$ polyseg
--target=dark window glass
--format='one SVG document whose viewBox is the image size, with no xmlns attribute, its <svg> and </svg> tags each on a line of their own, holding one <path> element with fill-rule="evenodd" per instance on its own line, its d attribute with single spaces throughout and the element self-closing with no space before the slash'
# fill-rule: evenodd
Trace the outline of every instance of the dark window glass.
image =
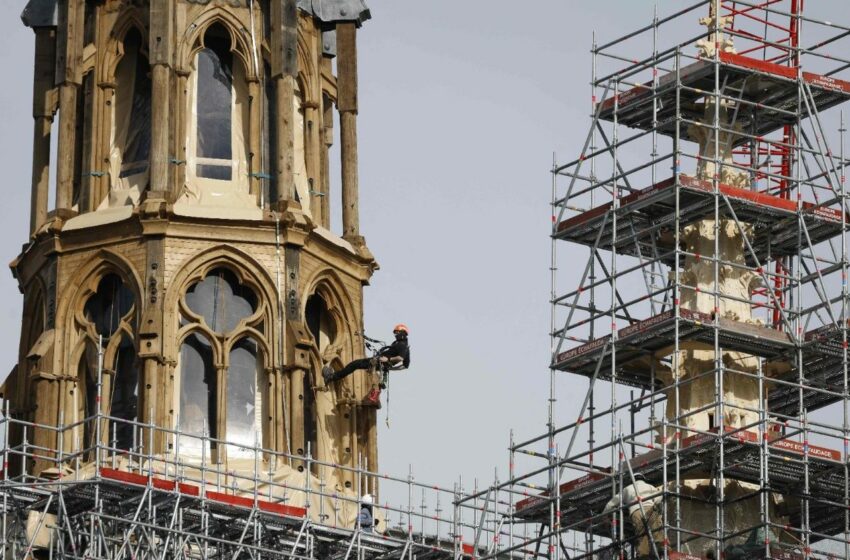
<svg viewBox="0 0 850 560">
<path fill-rule="evenodd" d="M 324 351 L 326 346 L 333 343 L 335 336 L 333 320 L 324 299 L 319 294 L 313 294 L 308 298 L 305 308 L 305 318 L 308 329 L 311 333 L 320 352 Z M 313 377 L 306 375 L 304 383 L 303 416 L 304 420 L 305 440 L 311 442 L 314 449 L 317 444 L 318 428 L 316 418 L 316 407 L 313 383 Z M 319 375 L 319 372 L 314 372 L 314 375 Z"/>
<path fill-rule="evenodd" d="M 308 328 L 320 349 L 324 349 L 324 346 L 332 343 L 335 338 L 334 324 L 326 303 L 324 299 L 319 295 L 313 294 L 308 299 L 305 309 L 305 317 Z"/>
<path fill-rule="evenodd" d="M 103 277 L 98 285 L 97 292 L 89 298 L 84 308 L 85 318 L 94 325 L 96 332 L 104 337 L 104 344 L 117 330 L 121 321 L 131 311 L 134 301 L 133 293 L 125 286 L 120 278 L 114 274 L 109 274 Z"/>
<path fill-rule="evenodd" d="M 319 342 L 320 338 L 321 315 L 325 307 L 324 302 L 322 298 L 314 294 L 308 298 L 305 308 L 305 317 L 308 329 L 317 343 Z"/>
<path fill-rule="evenodd" d="M 241 285 L 235 275 L 227 269 L 216 269 L 205 278 L 191 287 L 186 294 L 186 303 L 193 312 L 203 317 L 205 322 L 209 328 L 218 333 L 226 333 L 232 331 L 244 319 L 253 315 L 257 308 L 257 300 L 255 294 L 248 287 Z"/>
<path fill-rule="evenodd" d="M 135 421 L 137 417 L 138 393 L 138 372 L 135 349 L 131 339 L 123 337 L 115 359 L 111 404 L 111 416 L 122 420 Z M 135 443 L 133 435 L 135 431 L 133 425 L 125 422 L 113 421 L 113 425 L 110 431 L 110 445 L 114 445 L 118 449 L 127 450 L 132 448 Z"/>
<path fill-rule="evenodd" d="M 229 160 L 218 165 L 210 165 L 208 161 L 197 166 L 197 176 L 214 179 L 230 179 L 230 168 L 232 156 L 232 128 L 233 92 L 232 55 L 226 33 L 217 27 L 212 27 L 205 37 L 205 48 L 198 53 L 196 66 L 197 78 L 197 157 L 224 160 Z M 214 168 L 226 168 L 228 172 Z"/>
<path fill-rule="evenodd" d="M 218 180 L 232 180 L 232 168 L 229 163 L 227 166 L 198 164 L 197 167 L 197 173 L 199 177 Z"/>
<path fill-rule="evenodd" d="M 91 141 L 91 122 L 94 85 L 94 72 L 89 71 L 83 78 L 82 83 L 76 94 L 77 116 L 76 115 L 73 160 L 74 170 L 73 181 L 72 204 L 77 205 L 84 199 L 83 186 L 84 181 L 87 177 L 86 174 L 89 170 L 87 157 L 90 153 Z"/>
<path fill-rule="evenodd" d="M 83 405 L 83 412 L 84 418 L 92 418 L 97 412 L 97 394 L 98 390 L 97 383 L 97 350 L 93 345 L 87 344 L 85 352 L 80 361 L 78 375 L 81 382 L 84 400 Z M 84 446 L 88 447 L 94 444 L 95 423 L 92 419 L 84 423 Z"/>
<path fill-rule="evenodd" d="M 231 446 L 228 452 L 228 456 L 244 455 L 255 445 L 258 432 L 260 409 L 261 405 L 257 400 L 257 389 L 258 367 L 257 345 L 254 340 L 246 338 L 239 341 L 231 350 L 227 384 L 227 420 L 226 425 L 227 441 L 239 444 L 239 446 Z"/>
<path fill-rule="evenodd" d="M 121 177 L 131 176 L 145 171 L 148 165 L 151 141 L 151 97 L 152 87 L 149 62 L 141 53 L 141 35 L 133 29 L 125 41 L 125 53 L 132 51 L 136 54 L 132 92 L 125 92 L 132 96 L 129 124 L 122 162 Z"/>
<path fill-rule="evenodd" d="M 84 44 L 88 45 L 89 43 L 93 43 L 95 40 L 95 28 L 97 20 L 95 10 L 97 9 L 95 3 L 90 1 L 86 1 L 84 8 Z"/>
<path fill-rule="evenodd" d="M 182 432 L 199 437 L 203 435 L 205 426 L 209 437 L 216 437 L 216 375 L 211 344 L 202 334 L 194 333 L 187 337 L 181 348 L 180 365 L 180 413 L 179 424 Z M 180 442 L 181 449 L 201 451 L 201 440 L 196 438 L 186 438 Z"/>
</svg>

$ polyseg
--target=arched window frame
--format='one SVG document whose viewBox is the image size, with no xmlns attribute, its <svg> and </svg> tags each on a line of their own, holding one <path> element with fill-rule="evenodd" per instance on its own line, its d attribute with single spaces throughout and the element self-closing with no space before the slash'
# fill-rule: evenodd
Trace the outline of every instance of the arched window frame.
<svg viewBox="0 0 850 560">
<path fill-rule="evenodd" d="M 186 188 L 193 198 L 200 199 L 202 203 L 212 200 L 206 193 L 215 193 L 219 198 L 232 192 L 245 198 L 250 192 L 250 150 L 251 127 L 249 82 L 257 80 L 251 62 L 250 47 L 241 33 L 234 31 L 242 27 L 227 11 L 215 8 L 208 11 L 189 28 L 194 30 L 181 49 L 182 70 L 177 69 L 187 76 L 184 100 L 186 118 L 184 123 L 186 164 L 185 172 Z M 198 165 L 210 165 L 221 167 L 225 160 L 210 159 L 198 156 L 197 83 L 199 73 L 197 61 L 200 52 L 207 48 L 207 35 L 214 28 L 222 30 L 229 47 L 229 53 L 232 59 L 231 136 L 230 178 L 222 180 L 203 176 L 198 170 Z"/>
<path fill-rule="evenodd" d="M 309 359 L 311 372 L 307 377 L 315 380 L 317 384 L 323 384 L 321 372 L 324 363 L 331 363 L 336 368 L 340 368 L 354 357 L 359 350 L 355 350 L 355 346 L 360 347 L 359 329 L 354 306 L 345 288 L 345 283 L 335 271 L 327 269 L 319 271 L 305 282 L 306 288 L 302 304 L 302 316 L 306 318 L 306 306 L 310 296 L 317 295 L 324 301 L 336 336 L 324 346 L 311 334 L 312 345 Z M 319 414 L 317 408 L 313 411 L 317 434 L 327 432 L 330 427 L 326 423 L 333 422 L 335 429 L 356 430 L 353 416 L 345 414 L 331 416 Z M 341 446 L 328 451 L 322 444 L 316 446 L 318 459 L 337 463 L 345 463 L 353 459 L 349 454 L 352 450 Z M 342 401 L 354 399 L 357 392 L 357 384 L 362 382 L 360 376 L 350 376 L 340 383 L 333 393 Z M 330 451 L 335 454 L 329 457 L 322 454 Z M 305 426 L 310 421 L 305 417 Z M 310 389 L 305 385 L 305 393 Z M 310 410 L 304 410 L 305 416 Z"/>
<path fill-rule="evenodd" d="M 208 426 L 205 436 L 218 441 L 233 441 L 228 432 L 227 390 L 231 364 L 231 353 L 243 339 L 250 339 L 256 344 L 257 366 L 256 392 L 260 394 L 257 428 L 261 447 L 268 447 L 270 434 L 267 428 L 269 415 L 268 372 L 272 368 L 273 356 L 270 343 L 272 324 L 272 311 L 262 286 L 251 276 L 229 262 L 215 260 L 198 269 L 181 284 L 178 306 L 179 311 L 175 350 L 178 357 L 175 371 L 173 391 L 173 409 L 177 412 L 175 427 L 182 430 L 180 419 L 183 377 L 185 373 L 182 369 L 183 345 L 194 333 L 203 337 L 210 342 L 214 380 L 214 397 L 210 402 L 216 406 L 213 416 L 214 422 Z M 256 299 L 256 308 L 250 316 L 241 319 L 234 328 L 226 332 L 217 332 L 205 321 L 204 317 L 192 309 L 186 298 L 187 293 L 196 285 L 218 270 L 224 270 L 234 275 L 236 282 L 250 290 Z M 222 461 L 239 457 L 253 456 L 253 442 L 239 442 L 243 445 L 217 445 L 213 442 L 202 447 L 198 439 L 193 443 L 186 443 L 182 447 L 191 456 L 203 455 L 215 461 Z"/>
<path fill-rule="evenodd" d="M 134 194 L 125 196 L 137 203 L 139 193 L 148 185 L 150 173 L 151 112 L 151 87 L 150 67 L 147 54 L 145 33 L 137 25 L 129 25 L 123 32 L 121 40 L 117 45 L 120 55 L 116 60 L 114 73 L 115 95 L 112 104 L 112 124 L 109 153 L 111 186 L 112 192 L 135 190 Z M 133 47 L 129 42 L 134 38 L 134 34 L 138 36 L 139 44 L 128 50 L 128 46 Z M 115 203 L 123 203 L 127 200 L 116 200 Z M 147 97 L 143 97 L 146 89 Z M 137 97 L 141 91 L 142 97 Z"/>
<path fill-rule="evenodd" d="M 92 273 L 83 276 L 84 280 L 79 285 L 71 307 L 70 352 L 67 364 L 77 373 L 68 390 L 71 401 L 70 413 L 66 418 L 68 424 L 79 422 L 97 412 L 96 402 L 98 377 L 97 373 L 100 336 L 94 323 L 86 315 L 86 307 L 91 299 L 97 295 L 102 281 L 109 276 L 115 276 L 129 292 L 132 302 L 126 313 L 120 316 L 118 324 L 110 336 L 102 341 L 103 366 L 101 379 L 99 412 L 103 416 L 113 416 L 113 397 L 118 375 L 134 375 L 137 384 L 135 413 L 129 423 L 105 421 L 101 423 L 100 444 L 120 452 L 140 443 L 134 436 L 135 429 L 131 423 L 139 420 L 138 413 L 142 406 L 140 389 L 141 377 L 140 365 L 135 358 L 131 371 L 118 371 L 116 362 L 123 340 L 132 342 L 134 358 L 138 356 L 137 335 L 140 294 L 136 278 L 121 267 L 111 266 L 109 254 L 107 260 L 101 261 Z M 87 447 L 94 445 L 95 425 L 89 421 L 78 432 L 76 445 Z M 121 440 L 117 438 L 121 430 Z"/>
<path fill-rule="evenodd" d="M 107 118 L 107 129 L 98 137 L 93 139 L 96 164 L 94 168 L 104 171 L 104 175 L 91 177 L 91 210 L 99 210 L 122 206 L 132 206 L 138 203 L 140 193 L 149 182 L 150 161 L 144 162 L 127 162 L 140 165 L 125 166 L 121 128 L 126 128 L 126 122 L 118 122 L 119 107 L 122 103 L 121 78 L 119 67 L 126 57 L 125 41 L 131 33 L 138 33 L 141 38 L 139 51 L 147 58 L 148 31 L 144 22 L 147 18 L 140 7 L 131 6 L 121 12 L 110 31 L 104 50 L 104 56 L 97 56 L 98 90 L 99 102 L 109 107 L 105 114 Z M 130 174 L 134 170 L 139 172 Z"/>
</svg>

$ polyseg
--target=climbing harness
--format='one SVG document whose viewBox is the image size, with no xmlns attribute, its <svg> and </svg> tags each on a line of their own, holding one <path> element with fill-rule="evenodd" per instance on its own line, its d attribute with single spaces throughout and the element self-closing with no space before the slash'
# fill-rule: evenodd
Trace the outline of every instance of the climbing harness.
<svg viewBox="0 0 850 560">
<path fill-rule="evenodd" d="M 380 361 L 380 352 L 387 347 L 386 342 L 368 337 L 364 334 L 363 337 L 366 348 L 372 353 L 372 367 L 371 372 L 379 376 L 379 382 L 375 399 L 379 404 L 381 391 L 386 389 L 386 415 L 385 422 L 388 430 L 390 426 L 390 418 L 389 416 L 390 410 L 389 375 L 390 367 L 389 363 Z M 369 394 L 371 396 L 375 390 L 374 388 Z"/>
</svg>

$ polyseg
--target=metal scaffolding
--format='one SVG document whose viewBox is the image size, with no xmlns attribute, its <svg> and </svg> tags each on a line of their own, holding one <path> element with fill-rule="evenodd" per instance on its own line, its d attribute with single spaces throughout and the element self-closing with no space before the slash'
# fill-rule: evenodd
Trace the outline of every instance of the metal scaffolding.
<svg viewBox="0 0 850 560">
<path fill-rule="evenodd" d="M 507 478 L 485 486 L 447 488 L 312 459 L 253 447 L 253 467 L 236 471 L 208 456 L 190 459 L 176 452 L 152 455 L 153 441 L 173 442 L 173 451 L 190 435 L 174 429 L 105 416 L 100 409 L 83 421 L 45 427 L 5 415 L 0 422 L 5 439 L 1 485 L 3 558 L 112 559 L 132 558 L 551 559 L 850 558 L 850 394 L 848 390 L 848 202 L 845 190 L 844 118 L 829 110 L 850 99 L 850 27 L 803 15 L 803 0 L 701 0 L 616 40 L 593 47 L 592 116 L 579 157 L 553 166 L 551 363 L 548 431 L 510 446 Z M 406 496 L 406 503 L 377 505 L 385 526 L 371 534 L 339 521 L 329 503 L 357 505 L 361 489 L 378 487 L 382 496 Z M 558 425 L 557 386 L 563 376 L 588 387 L 566 425 Z M 685 228 L 703 222 L 713 225 L 713 249 L 700 253 L 687 244 Z M 724 222 L 743 240 L 740 260 L 725 259 L 716 233 Z M 739 273 L 759 281 L 746 299 L 721 289 L 721 279 Z M 353 471 L 356 487 L 340 493 L 323 476 L 328 469 Z M 275 478 L 276 464 L 319 473 L 298 485 Z M 709 352 L 712 366 L 695 373 L 681 374 L 687 352 Z M 690 408 L 682 401 L 699 384 L 711 386 L 710 400 Z M 559 252 L 587 255 L 583 265 L 559 272 Z M 709 287 L 691 282 L 685 273 L 694 262 L 708 269 Z M 112 435 L 123 422 L 134 434 L 132 447 L 122 450 Z M 712 302 L 708 311 L 682 304 L 683 293 Z M 755 394 L 749 403 L 735 396 L 735 384 L 747 382 Z M 641 483 L 655 490 L 629 502 L 627 490 Z M 751 321 L 720 311 L 733 305 L 746 307 Z M 235 444 L 202 436 L 198 449 Z M 43 448 L 39 441 L 57 441 L 56 449 Z M 708 29 L 695 32 L 698 16 Z"/>
<path fill-rule="evenodd" d="M 361 468 L 313 460 L 309 446 L 304 457 L 263 448 L 258 441 L 251 447 L 198 434 L 111 416 L 103 412 L 103 345 L 99 349 L 94 414 L 82 420 L 68 423 L 61 417 L 56 425 L 37 424 L 14 417 L 6 401 L 0 420 L 3 468 L 0 472 L 0 558 L 33 560 L 45 558 L 74 560 L 217 559 L 460 559 L 487 553 L 462 539 L 462 534 L 476 531 L 479 513 L 469 514 L 451 506 L 467 496 L 460 483 L 450 489 L 415 480 L 412 470 L 402 478 Z M 379 487 L 384 500 L 373 504 L 374 529 L 361 527 L 356 519 L 362 493 Z M 220 461 L 211 450 L 225 448 L 239 451 L 239 462 Z M 158 441 L 165 442 L 168 453 L 154 453 Z M 354 479 L 353 485 L 339 486 L 342 479 Z"/>
<path fill-rule="evenodd" d="M 474 520 L 454 516 L 459 512 L 450 505 L 466 496 L 458 486 L 449 489 L 416 481 L 412 473 L 399 477 L 313 460 L 308 449 L 307 456 L 290 455 L 254 446 L 248 468 L 219 463 L 207 455 L 192 458 L 177 452 L 150 454 L 155 439 L 164 437 L 171 449 L 181 450 L 181 443 L 195 437 L 199 449 L 241 445 L 105 415 L 100 411 L 79 422 L 47 426 L 16 420 L 6 407 L 0 426 L 3 437 L 3 470 L 0 474 L 0 499 L 2 503 L 2 534 L 0 558 L 102 559 L 327 559 L 434 559 L 467 558 L 473 555 L 473 546 L 459 537 L 465 531 L 475 531 Z M 374 531 L 361 529 L 348 515 L 344 521 L 341 515 L 346 503 L 357 510 L 361 488 L 376 488 L 379 481 L 387 501 L 375 503 L 374 514 L 379 521 Z M 322 473 L 340 471 L 354 472 L 355 488 L 340 492 Z M 55 434 L 56 448 L 45 448 L 34 443 L 39 431 Z M 316 474 L 286 479 L 275 476 L 282 464 L 298 472 Z M 133 431 L 133 445 L 124 450 L 115 434 L 128 429 Z M 91 445 L 80 445 L 81 433 L 90 435 Z M 20 436 L 18 445 L 10 444 L 10 431 Z M 403 500 L 407 503 L 393 505 L 389 499 Z"/>
<path fill-rule="evenodd" d="M 510 477 L 459 501 L 457 507 L 479 510 L 475 544 L 484 530 L 490 536 L 488 559 L 507 552 L 530 558 L 667 558 L 850 558 L 848 355 L 847 223 L 850 216 L 845 187 L 844 121 L 836 107 L 850 99 L 850 26 L 803 15 L 803 0 L 700 1 L 667 16 L 655 15 L 650 24 L 611 42 L 593 45 L 592 119 L 578 158 L 552 167 L 552 354 L 548 433 L 510 445 Z M 557 425 L 557 386 L 564 372 L 571 385 L 588 384 L 567 425 Z M 736 273 L 757 279 L 758 285 L 747 299 L 721 289 L 724 279 Z M 740 259 L 726 259 L 718 238 L 723 223 L 743 239 Z M 705 223 L 713 249 L 701 252 L 689 245 L 684 230 Z M 711 355 L 711 368 L 683 374 L 685 355 Z M 711 387 L 708 401 L 695 407 L 683 401 L 700 383 Z M 587 261 L 562 272 L 558 268 L 559 252 L 568 251 L 573 264 L 583 252 Z M 686 271 L 696 265 L 706 269 L 707 285 L 695 283 Z M 737 384 L 747 384 L 755 394 L 749 404 L 735 395 Z M 683 293 L 701 298 L 708 310 L 682 304 Z M 748 321 L 722 310 L 737 306 L 747 307 Z M 628 503 L 628 488 L 652 488 Z M 663 47 L 661 36 L 672 36 L 672 44 Z M 518 473 L 517 461 L 530 464 Z M 697 20 L 708 28 L 696 33 Z"/>
</svg>

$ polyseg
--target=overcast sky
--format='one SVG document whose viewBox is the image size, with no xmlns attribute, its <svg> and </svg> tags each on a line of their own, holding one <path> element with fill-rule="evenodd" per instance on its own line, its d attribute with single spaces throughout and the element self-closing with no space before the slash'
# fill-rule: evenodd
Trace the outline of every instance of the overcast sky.
<svg viewBox="0 0 850 560">
<path fill-rule="evenodd" d="M 654 3 L 642 0 L 542 0 L 534 2 L 499 0 L 368 0 L 373 16 L 360 33 L 360 153 L 361 229 L 381 266 L 366 294 L 367 335 L 387 339 L 394 324 L 403 321 L 411 327 L 412 367 L 392 380 L 389 406 L 380 412 L 380 471 L 405 476 L 410 464 L 417 479 L 449 486 L 461 476 L 491 481 L 496 468 L 503 479 L 507 473 L 509 429 L 524 439 L 545 431 L 549 378 L 549 340 L 550 174 L 554 151 L 564 160 L 577 156 L 589 126 L 591 58 L 589 52 L 594 28 L 602 40 L 612 39 L 650 21 Z M 31 107 L 33 33 L 19 22 L 24 0 L 1 0 L 0 11 L 0 66 L 5 74 L 0 100 L 3 111 L 0 146 L 5 192 L 2 214 L 0 251 L 11 262 L 27 239 L 32 131 Z M 21 298 L 10 273 L 0 274 L 0 324 L 6 334 L 0 341 L 7 372 L 17 356 Z M 573 420 L 587 383 L 582 380 L 559 380 L 558 422 Z M 583 266 L 586 252 L 561 252 L 561 267 Z M 687 4 L 673 1 L 660 3 L 662 14 Z M 688 35 L 701 31 L 693 15 Z M 384 425 L 388 410 L 391 427 Z"/>
</svg>

